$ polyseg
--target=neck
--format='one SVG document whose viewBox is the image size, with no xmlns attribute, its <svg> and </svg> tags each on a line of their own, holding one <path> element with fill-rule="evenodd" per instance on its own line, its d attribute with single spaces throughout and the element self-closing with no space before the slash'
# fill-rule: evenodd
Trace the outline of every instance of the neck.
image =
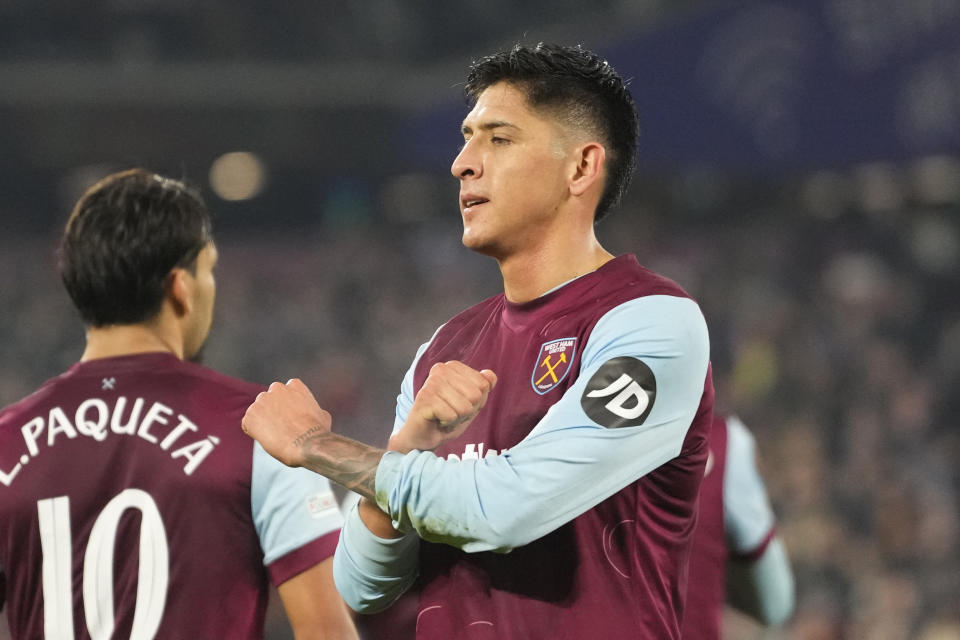
<svg viewBox="0 0 960 640">
<path fill-rule="evenodd" d="M 565 237 L 555 238 L 556 242 L 541 244 L 526 251 L 516 253 L 498 260 L 504 283 L 504 292 L 509 302 L 520 303 L 532 300 L 568 281 L 597 269 L 614 257 L 599 244 L 591 228 L 588 234 L 574 234 Z"/>
<path fill-rule="evenodd" d="M 169 331 L 162 331 L 160 327 L 149 323 L 142 324 L 120 325 L 88 328 L 86 347 L 81 358 L 82 361 L 152 352 L 168 352 L 182 360 L 184 356 L 182 342 L 177 340 Z"/>
</svg>

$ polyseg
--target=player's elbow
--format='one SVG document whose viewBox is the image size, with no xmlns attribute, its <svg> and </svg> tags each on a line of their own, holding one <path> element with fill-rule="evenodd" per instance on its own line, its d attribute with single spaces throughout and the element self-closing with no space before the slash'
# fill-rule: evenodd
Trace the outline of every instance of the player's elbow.
<svg viewBox="0 0 960 640">
<path fill-rule="evenodd" d="M 438 531 L 425 528 L 416 529 L 419 535 L 428 542 L 447 545 L 461 550 L 467 553 L 491 552 L 502 553 L 508 553 L 514 548 L 527 543 L 519 540 L 512 531 L 483 527 L 483 530 L 467 530 L 453 534 L 446 530 Z"/>
<path fill-rule="evenodd" d="M 488 549 L 499 553 L 506 553 L 516 548 L 523 547 L 541 537 L 543 533 L 531 525 L 532 520 L 522 509 L 517 509 L 497 523 L 490 526 L 488 534 L 483 542 Z"/>
<path fill-rule="evenodd" d="M 793 615 L 795 604 L 794 582 L 788 579 L 777 592 L 767 594 L 763 601 L 759 611 L 760 622 L 768 626 L 781 626 L 787 623 Z"/>
<path fill-rule="evenodd" d="M 777 626 L 785 624 L 793 614 L 795 603 L 795 582 L 785 547 L 779 538 L 774 538 L 763 557 L 756 563 L 755 571 L 756 589 L 760 595 L 757 616 L 760 621 L 769 626 Z"/>
<path fill-rule="evenodd" d="M 468 553 L 491 552 L 506 553 L 517 547 L 523 546 L 536 539 L 540 535 L 531 535 L 530 519 L 526 515 L 526 511 L 520 507 L 505 509 L 498 505 L 491 508 L 478 507 L 477 509 L 462 513 L 457 517 L 410 517 L 410 526 L 425 541 L 454 547 Z"/>
<path fill-rule="evenodd" d="M 507 553 L 518 547 L 523 546 L 537 538 L 531 537 L 529 527 L 520 521 L 512 521 L 495 524 L 485 520 L 481 526 L 466 527 L 456 533 L 452 533 L 447 530 L 439 531 L 424 529 L 417 530 L 423 539 L 429 542 L 443 544 L 457 548 L 468 553 L 490 552 L 501 553 Z"/>
<path fill-rule="evenodd" d="M 760 621 L 764 626 L 777 627 L 785 625 L 791 619 L 794 608 L 792 600 L 790 603 L 785 603 L 781 606 L 771 607 L 764 608 L 760 613 Z"/>
<path fill-rule="evenodd" d="M 497 549 L 506 552 L 516 548 L 522 547 L 532 542 L 541 536 L 529 526 L 529 521 L 523 520 L 518 520 L 502 530 L 497 539 Z"/>
<path fill-rule="evenodd" d="M 568 513 L 562 513 L 557 505 L 557 501 L 545 495 L 533 495 L 529 496 L 521 496 L 487 512 L 487 522 L 490 533 L 489 546 L 494 551 L 505 552 L 525 546 L 549 534 L 569 520 Z"/>
</svg>

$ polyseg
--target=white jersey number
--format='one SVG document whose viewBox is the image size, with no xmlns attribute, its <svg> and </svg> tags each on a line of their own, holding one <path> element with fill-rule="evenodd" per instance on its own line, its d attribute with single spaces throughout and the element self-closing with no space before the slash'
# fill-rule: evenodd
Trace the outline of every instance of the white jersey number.
<svg viewBox="0 0 960 640">
<path fill-rule="evenodd" d="M 91 531 L 84 558 L 83 573 L 83 602 L 88 631 L 93 640 L 108 640 L 114 632 L 113 565 L 115 541 L 120 518 L 127 509 L 138 509 L 141 513 L 137 596 L 130 640 L 152 640 L 158 631 L 164 610 L 169 580 L 169 550 L 164 526 L 157 505 L 148 493 L 138 489 L 126 489 L 111 500 L 97 518 Z M 42 568 L 45 636 L 47 640 L 74 640 L 72 596 L 71 557 L 72 538 L 68 496 L 40 500 L 37 504 L 43 561 Z"/>
</svg>

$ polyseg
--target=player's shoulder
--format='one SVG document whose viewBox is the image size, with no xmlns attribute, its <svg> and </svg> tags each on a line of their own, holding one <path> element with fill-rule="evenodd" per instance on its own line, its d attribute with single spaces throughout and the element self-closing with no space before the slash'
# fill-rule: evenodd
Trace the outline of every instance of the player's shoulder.
<svg viewBox="0 0 960 640">
<path fill-rule="evenodd" d="M 265 386 L 238 378 L 218 371 L 207 366 L 183 360 L 180 364 L 181 373 L 186 376 L 192 377 L 202 384 L 222 390 L 223 392 L 246 396 L 254 396 L 265 390 Z"/>
<path fill-rule="evenodd" d="M 625 254 L 608 263 L 611 268 L 603 274 L 606 281 L 611 285 L 624 291 L 628 295 L 635 298 L 659 295 L 693 299 L 691 295 L 676 281 L 641 264 L 634 254 Z"/>
<path fill-rule="evenodd" d="M 93 389 L 113 392 L 120 388 L 135 389 L 139 392 L 180 392 L 189 391 L 191 396 L 198 392 L 208 399 L 223 399 L 250 398 L 264 390 L 263 386 L 230 376 L 200 364 L 180 360 L 176 356 L 166 353 L 146 353 L 119 356 L 92 360 L 76 363 L 59 375 L 46 381 L 31 394 L 0 411 L 0 415 L 17 415 L 36 410 L 52 402 L 61 402 L 64 398 L 87 397 Z"/>
<path fill-rule="evenodd" d="M 626 322 L 627 326 L 636 326 L 636 317 L 641 315 L 644 319 L 640 326 L 688 338 L 693 333 L 702 334 L 706 339 L 706 321 L 698 302 L 682 286 L 672 279 L 641 265 L 634 254 L 625 254 L 608 263 L 604 267 L 610 266 L 609 270 L 603 273 L 602 295 L 596 296 L 596 304 L 592 306 L 601 313 L 604 319 Z"/>
<path fill-rule="evenodd" d="M 483 322 L 492 315 L 500 313 L 504 307 L 505 297 L 504 293 L 499 293 L 483 300 L 459 312 L 441 326 L 437 331 L 437 335 L 455 333 L 478 322 Z"/>
<path fill-rule="evenodd" d="M 237 436 L 243 434 L 238 427 L 240 418 L 264 387 L 226 374 L 200 364 L 186 361 L 171 361 L 155 372 L 141 372 L 129 380 L 118 378 L 117 387 L 129 384 L 145 397 L 152 398 L 177 409 L 195 421 L 201 421 L 209 425 L 220 425 L 218 429 L 225 429 Z"/>
<path fill-rule="evenodd" d="M 52 378 L 48 379 L 35 390 L 28 395 L 21 399 L 0 409 L 0 426 L 9 421 L 17 421 L 19 417 L 33 412 L 37 406 L 42 406 L 51 396 L 58 383 L 67 376 L 69 371 Z"/>
</svg>

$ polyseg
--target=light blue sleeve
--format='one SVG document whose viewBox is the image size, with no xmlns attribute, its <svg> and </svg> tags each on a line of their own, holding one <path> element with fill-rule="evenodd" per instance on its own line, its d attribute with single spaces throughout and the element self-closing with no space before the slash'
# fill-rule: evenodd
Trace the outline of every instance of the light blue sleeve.
<svg viewBox="0 0 960 640">
<path fill-rule="evenodd" d="M 770 505 L 765 485 L 755 464 L 755 442 L 753 436 L 738 418 L 732 416 L 727 419 L 728 438 L 723 488 L 723 502 L 724 524 L 729 544 L 735 554 L 749 554 L 767 539 L 775 524 L 774 514 Z"/>
<path fill-rule="evenodd" d="M 787 550 L 782 540 L 774 534 L 775 518 L 764 482 L 756 466 L 755 441 L 748 429 L 738 418 L 732 416 L 727 419 L 728 437 L 723 492 L 724 521 L 728 544 L 735 556 L 754 556 L 749 563 L 732 562 L 727 564 L 728 599 L 732 605 L 766 625 L 784 624 L 792 614 L 795 604 L 795 584 Z"/>
<path fill-rule="evenodd" d="M 709 357 L 709 343 L 705 321 L 695 301 L 671 296 L 651 296 L 629 301 L 609 311 L 599 320 L 583 349 L 579 377 L 524 440 L 505 452 L 478 460 L 448 460 L 425 451 L 403 455 L 390 451 L 381 458 L 376 477 L 377 501 L 400 531 L 414 531 L 425 540 L 445 543 L 472 552 L 491 550 L 507 551 L 535 540 L 568 522 L 632 482 L 677 456 L 702 398 Z M 627 374 L 643 369 L 655 382 L 655 394 L 636 395 L 632 404 L 626 402 L 639 381 Z M 617 426 L 614 413 L 635 417 L 637 402 L 650 402 L 649 414 L 632 426 L 604 427 L 598 421 Z M 629 364 L 620 376 L 621 363 Z M 585 406 L 595 410 L 588 416 Z"/>
<path fill-rule="evenodd" d="M 376 613 L 388 607 L 408 589 L 417 576 L 419 560 L 419 537 L 412 533 L 396 539 L 379 538 L 369 531 L 360 518 L 358 509 L 355 505 L 348 515 L 334 556 L 333 571 L 336 588 L 348 605 L 358 613 Z"/>
<path fill-rule="evenodd" d="M 288 467 L 265 452 L 259 443 L 254 443 L 251 488 L 251 505 L 254 523 L 264 554 L 264 566 L 316 539 L 341 528 L 344 521 L 328 479 L 306 469 Z"/>
</svg>

